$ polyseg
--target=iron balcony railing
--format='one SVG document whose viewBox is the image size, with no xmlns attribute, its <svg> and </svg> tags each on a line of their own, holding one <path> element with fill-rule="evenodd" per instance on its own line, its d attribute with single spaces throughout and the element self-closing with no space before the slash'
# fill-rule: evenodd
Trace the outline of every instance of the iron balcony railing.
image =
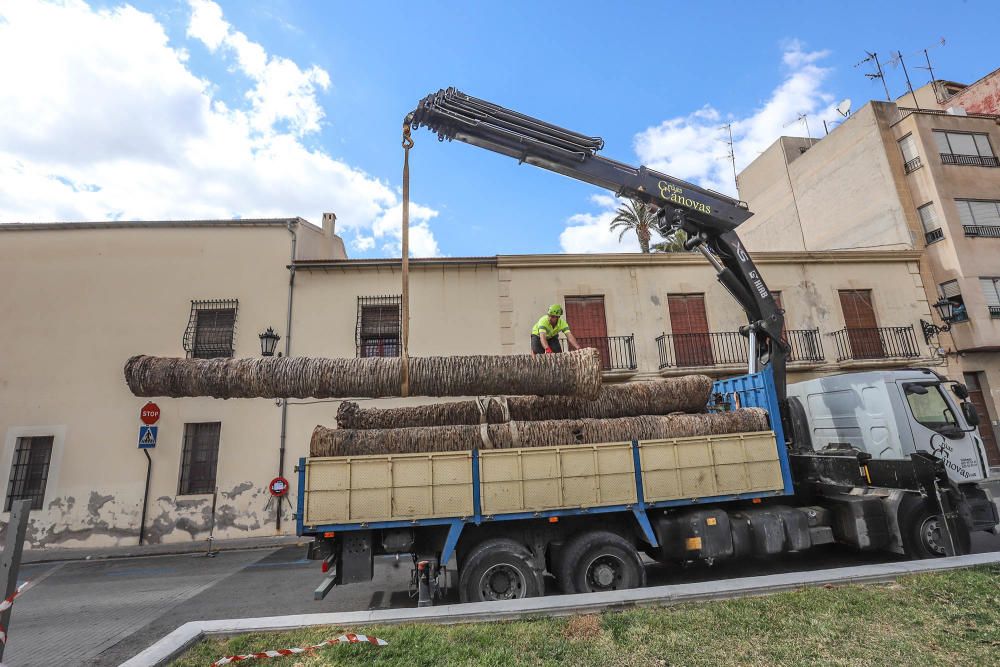
<svg viewBox="0 0 1000 667">
<path fill-rule="evenodd" d="M 663 334 L 656 339 L 658 348 L 660 369 L 678 367 L 704 367 L 734 365 L 743 365 L 747 363 L 748 338 L 737 331 L 719 332 L 678 334 Z M 789 361 L 821 362 L 825 359 L 818 328 L 810 330 L 786 330 L 783 337 L 790 347 Z"/>
<path fill-rule="evenodd" d="M 964 225 L 963 229 L 965 237 L 981 237 L 1000 238 L 1000 225 Z"/>
<path fill-rule="evenodd" d="M 913 325 L 903 327 L 847 328 L 834 332 L 838 354 L 837 361 L 856 360 L 900 359 L 920 357 Z"/>
<path fill-rule="evenodd" d="M 940 156 L 943 164 L 989 167 L 1000 167 L 1000 160 L 995 156 L 987 156 L 941 153 Z"/>
<path fill-rule="evenodd" d="M 943 231 L 940 227 L 931 231 L 925 232 L 925 239 L 928 244 L 935 242 L 943 238 Z"/>
<path fill-rule="evenodd" d="M 602 370 L 606 371 L 627 370 L 637 370 L 634 340 L 634 333 L 626 336 L 578 337 L 577 342 L 584 348 L 596 348 L 601 356 Z M 564 350 L 570 348 L 563 342 Z"/>
<path fill-rule="evenodd" d="M 1000 306 L 994 306 L 990 305 L 988 308 L 990 315 L 991 319 L 1000 319 Z"/>
<path fill-rule="evenodd" d="M 922 165 L 921 158 L 918 156 L 904 163 L 904 169 L 907 174 L 919 169 Z"/>
</svg>

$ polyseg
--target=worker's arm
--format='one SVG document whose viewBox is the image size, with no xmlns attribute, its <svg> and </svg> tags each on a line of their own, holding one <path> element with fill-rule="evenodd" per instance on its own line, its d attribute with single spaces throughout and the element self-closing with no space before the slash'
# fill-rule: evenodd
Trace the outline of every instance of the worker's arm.
<svg viewBox="0 0 1000 667">
<path fill-rule="evenodd" d="M 577 341 L 575 337 L 571 331 L 567 330 L 565 334 L 570 345 L 573 350 L 577 350 L 581 349 L 581 345 Z"/>
</svg>

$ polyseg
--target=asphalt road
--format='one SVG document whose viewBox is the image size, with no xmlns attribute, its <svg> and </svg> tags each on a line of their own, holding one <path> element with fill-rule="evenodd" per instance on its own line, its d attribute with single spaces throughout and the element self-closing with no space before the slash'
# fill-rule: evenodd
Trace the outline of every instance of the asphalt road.
<svg viewBox="0 0 1000 667">
<path fill-rule="evenodd" d="M 202 554 L 146 557 L 123 559 L 22 565 L 22 578 L 38 582 L 15 603 L 5 663 L 20 666 L 67 664 L 117 665 L 187 621 L 416 606 L 408 591 L 410 562 L 388 557 L 377 558 L 373 582 L 335 588 L 324 601 L 313 601 L 312 592 L 322 578 L 318 562 L 304 560 L 304 547 L 292 546 L 248 551 L 228 551 L 209 559 Z M 886 562 L 898 558 L 887 554 L 860 554 L 837 546 L 775 558 L 681 568 L 651 563 L 646 567 L 649 586 Z M 1000 551 L 1000 537 L 981 533 L 973 537 L 974 552 Z"/>
</svg>

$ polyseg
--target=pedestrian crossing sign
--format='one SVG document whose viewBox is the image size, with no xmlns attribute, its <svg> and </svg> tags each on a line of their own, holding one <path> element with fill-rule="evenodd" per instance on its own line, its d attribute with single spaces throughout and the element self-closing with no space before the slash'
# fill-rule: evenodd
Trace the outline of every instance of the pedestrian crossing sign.
<svg viewBox="0 0 1000 667">
<path fill-rule="evenodd" d="M 155 448 L 156 444 L 158 427 L 145 425 L 140 427 L 138 439 L 138 448 L 143 449 Z"/>
</svg>

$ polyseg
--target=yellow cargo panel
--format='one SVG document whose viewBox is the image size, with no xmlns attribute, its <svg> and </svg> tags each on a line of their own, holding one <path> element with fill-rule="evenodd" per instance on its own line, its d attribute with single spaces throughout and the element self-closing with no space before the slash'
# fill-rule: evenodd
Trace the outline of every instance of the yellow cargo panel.
<svg viewBox="0 0 1000 667">
<path fill-rule="evenodd" d="M 609 443 L 503 450 L 486 450 L 479 452 L 482 513 L 486 515 L 502 513 L 582 507 L 591 507 L 633 503 L 637 501 L 631 443 Z"/>
<path fill-rule="evenodd" d="M 305 523 L 310 525 L 367 521 L 405 520 L 422 518 L 468 516 L 473 513 L 471 451 L 438 453 L 311 458 L 306 461 Z"/>
<path fill-rule="evenodd" d="M 647 502 L 782 490 L 783 482 L 775 435 L 771 430 L 750 433 L 645 441 L 639 442 L 644 498 Z"/>
</svg>

